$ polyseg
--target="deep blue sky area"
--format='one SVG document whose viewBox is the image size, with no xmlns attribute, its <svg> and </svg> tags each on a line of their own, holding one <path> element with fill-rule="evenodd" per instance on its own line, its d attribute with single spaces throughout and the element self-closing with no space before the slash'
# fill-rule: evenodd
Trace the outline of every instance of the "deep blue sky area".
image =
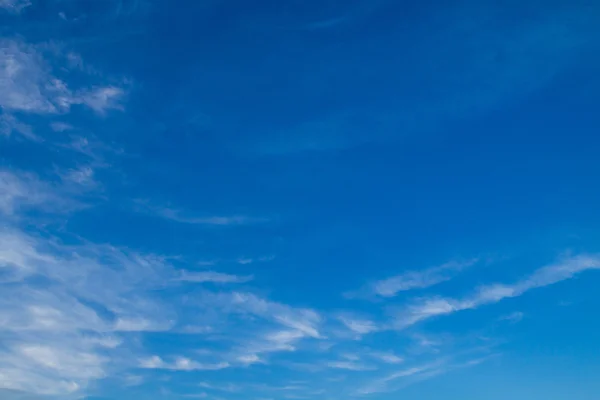
<svg viewBox="0 0 600 400">
<path fill-rule="evenodd" d="M 600 391 L 599 335 L 600 227 L 600 4 L 596 1 L 488 1 L 294 0 L 262 1 L 203 0 L 0 0 L 0 398 L 9 400 L 70 399 L 107 400 L 204 398 L 208 400 L 368 399 L 527 400 L 596 400 Z"/>
</svg>

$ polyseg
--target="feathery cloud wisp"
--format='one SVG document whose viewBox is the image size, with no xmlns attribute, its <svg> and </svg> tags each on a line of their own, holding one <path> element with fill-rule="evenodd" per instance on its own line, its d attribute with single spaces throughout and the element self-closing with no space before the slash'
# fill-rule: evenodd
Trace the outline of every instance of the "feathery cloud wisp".
<svg viewBox="0 0 600 400">
<path fill-rule="evenodd" d="M 253 276 L 241 276 L 222 273 L 212 271 L 194 272 L 190 272 L 184 271 L 179 279 L 180 281 L 200 283 L 217 283 L 221 284 L 232 283 L 245 283 L 253 280 Z"/>
<path fill-rule="evenodd" d="M 194 225 L 232 226 L 243 225 L 266 222 L 268 219 L 240 215 L 226 216 L 216 216 L 196 217 L 184 215 L 183 211 L 174 208 L 154 205 L 146 200 L 140 199 L 135 201 L 136 209 L 140 212 L 151 214 L 161 218 L 175 222 Z"/>
<path fill-rule="evenodd" d="M 353 361 L 335 361 L 327 363 L 327 366 L 331 368 L 347 370 L 352 371 L 371 371 L 376 369 L 376 367 L 361 363 Z"/>
<path fill-rule="evenodd" d="M 348 316 L 340 316 L 339 319 L 345 326 L 353 332 L 359 335 L 362 335 L 374 332 L 379 329 L 374 322 L 366 319 L 355 318 Z"/>
<path fill-rule="evenodd" d="M 411 271 L 389 278 L 375 282 L 370 286 L 374 294 L 383 297 L 393 297 L 399 292 L 430 287 L 451 279 L 456 274 L 462 270 L 475 264 L 478 260 L 474 259 L 469 261 L 461 262 L 452 261 L 442 265 L 430 268 L 420 271 Z"/>
<path fill-rule="evenodd" d="M 31 1 L 29 0 L 0 0 L 0 8 L 2 8 L 10 12 L 15 13 L 20 13 L 22 10 L 31 5 Z"/>
<path fill-rule="evenodd" d="M 211 370 L 219 370 L 227 368 L 231 365 L 225 362 L 210 364 L 200 363 L 185 357 L 177 357 L 171 362 L 165 362 L 160 356 L 152 356 L 152 357 L 140 360 L 139 367 L 147 369 L 160 369 L 176 371 L 188 371 Z"/>
<path fill-rule="evenodd" d="M 73 105 L 85 105 L 97 113 L 102 114 L 111 109 L 123 110 L 121 102 L 124 96 L 125 92 L 122 88 L 112 85 L 107 86 L 94 82 L 93 86 L 84 86 L 74 89 L 66 82 L 54 75 L 49 60 L 44 57 L 44 46 L 37 46 L 12 39 L 0 39 L 0 107 L 6 112 L 14 111 L 35 114 L 55 114 L 68 112 Z"/>
<path fill-rule="evenodd" d="M 398 314 L 395 323 L 396 328 L 401 329 L 422 321 L 438 316 L 445 315 L 464 310 L 473 309 L 483 305 L 495 303 L 507 298 L 520 296 L 530 290 L 554 284 L 572 278 L 577 274 L 587 270 L 600 269 L 600 256 L 593 256 L 582 255 L 566 258 L 555 264 L 540 268 L 527 277 L 511 285 L 495 284 L 482 286 L 474 294 L 462 299 L 456 299 L 437 297 L 427 298 L 409 306 Z"/>
</svg>

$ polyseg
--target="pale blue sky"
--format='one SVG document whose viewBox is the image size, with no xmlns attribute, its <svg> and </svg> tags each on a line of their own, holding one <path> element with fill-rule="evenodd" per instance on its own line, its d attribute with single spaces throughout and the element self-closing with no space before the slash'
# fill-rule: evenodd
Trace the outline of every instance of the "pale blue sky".
<svg viewBox="0 0 600 400">
<path fill-rule="evenodd" d="M 0 0 L 0 399 L 133 399 L 282 400 L 292 399 L 455 400 L 596 400 L 600 391 L 599 335 L 600 227 L 600 112 L 600 5 L 594 1 L 458 1 L 324 0 L 320 1 Z"/>
</svg>

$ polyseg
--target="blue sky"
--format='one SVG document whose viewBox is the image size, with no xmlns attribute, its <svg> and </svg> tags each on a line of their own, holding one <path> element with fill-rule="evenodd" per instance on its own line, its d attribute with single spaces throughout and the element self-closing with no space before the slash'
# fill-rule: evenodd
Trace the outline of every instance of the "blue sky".
<svg viewBox="0 0 600 400">
<path fill-rule="evenodd" d="M 599 334 L 600 227 L 600 112 L 600 5 L 594 1 L 458 1 L 324 0 L 320 1 L 0 0 L 0 398 L 5 399 L 212 399 L 216 400 L 371 399 L 523 400 L 532 398 L 594 400 L 600 392 Z"/>
</svg>

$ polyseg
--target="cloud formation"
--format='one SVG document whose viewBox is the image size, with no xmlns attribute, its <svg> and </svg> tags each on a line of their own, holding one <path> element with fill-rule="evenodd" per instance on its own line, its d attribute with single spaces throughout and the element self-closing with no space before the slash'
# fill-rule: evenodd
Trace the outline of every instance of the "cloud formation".
<svg viewBox="0 0 600 400">
<path fill-rule="evenodd" d="M 219 283 L 223 284 L 230 283 L 243 283 L 251 281 L 254 278 L 251 276 L 241 276 L 222 273 L 217 272 L 213 271 L 191 272 L 183 271 L 179 280 L 188 282 L 201 283 Z"/>
<path fill-rule="evenodd" d="M 533 289 L 548 286 L 569 279 L 582 272 L 589 270 L 600 269 L 600 257 L 592 255 L 580 255 L 565 258 L 559 262 L 539 269 L 530 275 L 510 285 L 502 284 L 494 284 L 482 286 L 469 296 L 459 299 L 436 297 L 425 298 L 410 305 L 396 315 L 395 327 L 399 329 L 405 328 L 419 322 L 427 320 L 438 316 L 451 314 L 460 311 L 477 308 L 483 305 L 496 303 L 504 299 L 520 296 Z"/>
<path fill-rule="evenodd" d="M 111 367 L 109 353 L 118 352 L 122 342 L 116 334 L 122 331 L 147 331 L 169 329 L 170 322 L 162 307 L 143 292 L 148 289 L 163 284 L 157 272 L 167 267 L 162 260 L 154 256 L 124 251 L 112 247 L 91 245 L 64 245 L 56 238 L 48 240 L 15 230 L 3 229 L 0 233 L 0 273 L 5 296 L 0 301 L 0 337 L 7 345 L 0 367 L 0 375 L 4 376 L 2 387 L 42 394 L 66 394 L 84 389 L 90 381 L 105 376 Z"/>
<path fill-rule="evenodd" d="M 12 13 L 19 13 L 24 9 L 32 5 L 30 0 L 0 0 L 0 9 L 4 9 Z"/>
<path fill-rule="evenodd" d="M 5 112 L 20 112 L 34 114 L 59 114 L 68 112 L 73 105 L 85 105 L 97 113 L 102 114 L 111 109 L 121 110 L 124 93 L 124 89 L 111 85 L 97 85 L 72 89 L 68 83 L 53 74 L 51 62 L 45 58 L 44 52 L 51 52 L 47 45 L 35 46 L 16 39 L 0 39 L 0 107 Z"/>
<path fill-rule="evenodd" d="M 47 182 L 39 178 L 36 174 L 12 170 L 0 169 L 0 212 L 8 217 L 13 217 L 18 215 L 23 211 L 34 208 L 49 212 L 64 212 L 75 209 L 80 208 L 81 204 L 72 196 L 70 196 L 68 190 L 60 190 L 60 184 Z"/>
<path fill-rule="evenodd" d="M 140 360 L 140 367 L 147 369 L 162 369 L 176 371 L 187 371 L 210 370 L 218 370 L 228 368 L 229 364 L 224 362 L 213 364 L 200 363 L 184 357 L 177 357 L 171 362 L 165 362 L 160 356 L 153 356 L 149 358 Z"/>
<path fill-rule="evenodd" d="M 335 361 L 327 363 L 327 367 L 346 370 L 353 371 L 368 371 L 376 369 L 375 367 L 365 364 L 354 361 Z"/>
<path fill-rule="evenodd" d="M 461 262 L 452 261 L 442 265 L 419 271 L 411 271 L 383 280 L 374 282 L 371 286 L 373 293 L 382 297 L 394 297 L 397 293 L 410 290 L 427 288 L 451 279 L 456 274 L 464 269 L 469 267 L 475 264 L 478 260 L 474 259 L 469 261 Z"/>
<path fill-rule="evenodd" d="M 428 288 L 449 280 L 459 273 L 463 270 L 477 264 L 478 258 L 465 261 L 451 261 L 441 265 L 421 270 L 414 270 L 405 272 L 401 274 L 384 279 L 372 282 L 355 292 L 344 293 L 346 298 L 366 298 L 373 297 L 390 298 L 395 297 L 398 293 L 413 290 Z"/>
<path fill-rule="evenodd" d="M 226 216 L 215 216 L 197 217 L 189 216 L 181 210 L 170 207 L 153 205 L 149 201 L 139 199 L 135 201 L 136 209 L 141 212 L 147 213 L 175 222 L 187 224 L 198 225 L 229 226 L 247 225 L 248 224 L 262 223 L 267 221 L 267 219 L 240 215 Z"/>
</svg>

